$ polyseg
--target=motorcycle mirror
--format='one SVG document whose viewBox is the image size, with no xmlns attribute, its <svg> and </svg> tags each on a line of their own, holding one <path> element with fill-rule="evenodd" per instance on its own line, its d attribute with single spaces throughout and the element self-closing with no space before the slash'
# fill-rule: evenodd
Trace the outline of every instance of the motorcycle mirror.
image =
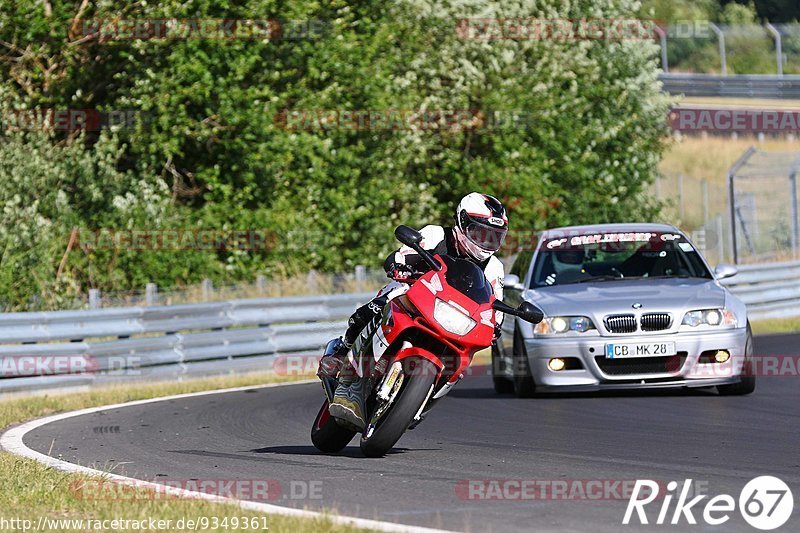
<svg viewBox="0 0 800 533">
<path fill-rule="evenodd" d="M 414 229 L 404 225 L 400 225 L 395 230 L 395 237 L 403 244 L 413 248 L 421 242 L 423 238 L 420 232 Z"/>
<path fill-rule="evenodd" d="M 543 311 L 535 305 L 527 301 L 523 301 L 516 310 L 518 316 L 523 319 L 534 324 L 540 323 L 544 317 Z"/>
</svg>

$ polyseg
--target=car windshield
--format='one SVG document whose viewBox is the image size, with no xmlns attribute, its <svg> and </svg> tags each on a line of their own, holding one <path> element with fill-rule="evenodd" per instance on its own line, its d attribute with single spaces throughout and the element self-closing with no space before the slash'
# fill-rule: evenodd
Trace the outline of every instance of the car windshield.
<svg viewBox="0 0 800 533">
<path fill-rule="evenodd" d="M 492 287 L 487 281 L 483 270 L 472 262 L 443 255 L 441 256 L 444 261 L 447 268 L 445 279 L 450 286 L 462 293 L 478 304 L 483 304 L 489 302 L 492 292 Z"/>
<path fill-rule="evenodd" d="M 659 278 L 714 278 L 693 246 L 681 233 L 651 232 L 608 232 L 550 237 L 542 242 L 537 256 L 532 279 L 532 287 L 539 287 L 588 282 L 613 282 L 628 279 Z"/>
</svg>

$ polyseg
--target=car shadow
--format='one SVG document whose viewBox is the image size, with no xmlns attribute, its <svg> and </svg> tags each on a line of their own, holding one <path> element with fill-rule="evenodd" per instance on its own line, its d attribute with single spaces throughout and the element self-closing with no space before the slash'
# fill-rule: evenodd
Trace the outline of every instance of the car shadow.
<svg viewBox="0 0 800 533">
<path fill-rule="evenodd" d="M 578 399 L 585 399 L 619 397 L 693 397 L 714 396 L 718 395 L 713 387 L 698 388 L 656 389 L 611 390 L 598 391 L 538 393 L 531 400 L 553 400 L 573 398 Z M 447 397 L 467 399 L 506 399 L 515 398 L 513 394 L 501 394 L 496 392 L 491 388 L 466 388 L 462 389 L 454 388 Z"/>
</svg>

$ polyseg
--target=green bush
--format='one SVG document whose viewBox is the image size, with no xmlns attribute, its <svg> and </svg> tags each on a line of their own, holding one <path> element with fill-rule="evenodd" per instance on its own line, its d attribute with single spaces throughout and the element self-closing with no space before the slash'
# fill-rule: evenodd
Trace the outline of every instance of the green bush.
<svg viewBox="0 0 800 533">
<path fill-rule="evenodd" d="M 6 130 L 0 152 L 0 198 L 11 205 L 0 222 L 7 247 L 0 266 L 0 291 L 7 306 L 25 306 L 35 297 L 78 294 L 93 286 L 112 291 L 139 288 L 151 280 L 166 288 L 208 277 L 218 282 L 316 269 L 345 270 L 357 263 L 375 265 L 395 246 L 391 232 L 397 224 L 449 223 L 456 199 L 474 189 L 496 194 L 510 206 L 512 230 L 527 231 L 560 224 L 640 219 L 652 216 L 657 206 L 643 196 L 663 147 L 667 102 L 660 92 L 656 68 L 657 45 L 644 41 L 585 40 L 561 41 L 467 39 L 456 26 L 464 18 L 593 18 L 634 16 L 639 4 L 631 0 L 581 0 L 574 2 L 500 2 L 356 1 L 262 3 L 165 2 L 132 4 L 120 12 L 116 3 L 102 1 L 78 13 L 81 2 L 58 3 L 48 15 L 40 2 L 28 0 L 0 8 L 0 38 L 7 50 L 0 63 L 0 86 L 8 108 L 134 110 L 150 118 L 132 128 L 76 136 L 67 132 L 45 135 Z M 317 38 L 229 40 L 98 40 L 85 38 L 71 21 L 78 15 L 83 19 L 224 18 L 322 21 Z M 216 230 L 255 229 L 276 232 L 275 244 L 267 251 L 72 251 L 56 279 L 72 227 L 125 229 L 202 228 Z M 368 110 L 470 110 L 471 127 L 357 129 L 316 127 L 293 130 L 280 121 L 285 111 Z M 489 127 L 491 117 L 504 117 L 508 121 Z"/>
</svg>

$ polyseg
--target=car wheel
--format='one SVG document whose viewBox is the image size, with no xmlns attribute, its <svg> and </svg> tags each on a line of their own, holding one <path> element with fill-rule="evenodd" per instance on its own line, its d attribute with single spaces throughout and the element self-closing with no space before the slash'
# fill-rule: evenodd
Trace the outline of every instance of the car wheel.
<svg viewBox="0 0 800 533">
<path fill-rule="evenodd" d="M 514 366 L 513 391 L 516 397 L 521 398 L 529 398 L 534 396 L 536 391 L 536 386 L 533 379 L 523 339 L 519 330 L 515 328 L 513 348 L 513 362 Z"/>
<path fill-rule="evenodd" d="M 753 341 L 752 332 L 748 321 L 747 328 L 747 337 L 745 349 L 746 360 L 742 370 L 741 382 L 728 385 L 724 385 L 716 386 L 720 395 L 744 395 L 751 394 L 755 389 L 756 378 L 754 374 L 752 366 L 753 346 Z"/>
<path fill-rule="evenodd" d="M 493 383 L 495 392 L 499 394 L 509 394 L 514 392 L 514 387 L 512 381 L 503 376 L 499 375 L 501 364 L 497 346 L 493 343 L 491 350 L 491 370 Z"/>
</svg>

